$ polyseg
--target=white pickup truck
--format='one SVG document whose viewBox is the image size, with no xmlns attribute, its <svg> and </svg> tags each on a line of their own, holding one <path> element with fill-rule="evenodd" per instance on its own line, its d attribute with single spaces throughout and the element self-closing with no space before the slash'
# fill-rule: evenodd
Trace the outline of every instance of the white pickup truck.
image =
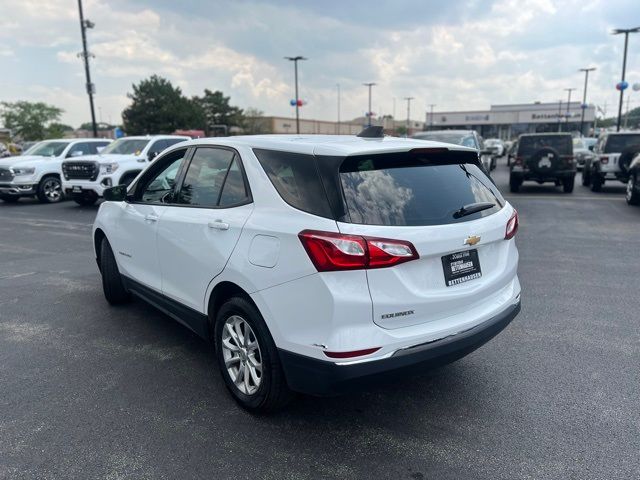
<svg viewBox="0 0 640 480">
<path fill-rule="evenodd" d="M 37 197 L 41 203 L 56 203 L 64 198 L 61 182 L 61 165 L 66 158 L 76 158 L 90 154 L 95 154 L 111 143 L 111 139 L 58 139 L 43 141 L 36 144 L 19 156 L 8 157 L 0 160 L 0 199 L 8 203 L 15 203 L 22 197 Z"/>
<path fill-rule="evenodd" d="M 135 136 L 118 139 L 97 155 L 79 157 L 73 160 L 62 162 L 62 187 L 65 194 L 71 196 L 75 202 L 81 205 L 93 205 L 103 194 L 104 190 L 112 186 L 130 184 L 135 178 L 160 152 L 173 145 L 191 139 L 187 136 L 165 135 L 156 135 L 152 136 Z"/>
</svg>

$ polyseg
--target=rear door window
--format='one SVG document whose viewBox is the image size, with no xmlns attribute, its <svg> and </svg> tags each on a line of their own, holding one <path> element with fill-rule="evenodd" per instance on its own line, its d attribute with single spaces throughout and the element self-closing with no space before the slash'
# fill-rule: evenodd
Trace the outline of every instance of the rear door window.
<svg viewBox="0 0 640 480">
<path fill-rule="evenodd" d="M 476 155 L 465 152 L 449 152 L 438 155 L 428 154 L 424 155 L 405 153 L 347 157 L 340 167 L 339 173 L 348 217 L 352 223 L 371 225 L 400 226 L 417 226 L 449 224 L 473 220 L 496 213 L 504 206 L 504 200 L 493 183 L 483 172 L 475 159 Z M 491 208 L 462 217 L 454 215 L 461 207 L 480 202 L 494 204 Z"/>
<path fill-rule="evenodd" d="M 636 147 L 640 150 L 640 134 L 628 134 L 622 135 L 610 134 L 607 139 L 604 149 L 604 153 L 620 153 L 628 148 L 632 147 Z"/>
<path fill-rule="evenodd" d="M 521 156 L 528 156 L 532 155 L 537 151 L 543 148 L 552 148 L 557 151 L 560 155 L 572 155 L 573 149 L 572 137 L 569 135 L 534 135 L 530 136 L 521 136 L 519 140 L 518 153 Z"/>
</svg>

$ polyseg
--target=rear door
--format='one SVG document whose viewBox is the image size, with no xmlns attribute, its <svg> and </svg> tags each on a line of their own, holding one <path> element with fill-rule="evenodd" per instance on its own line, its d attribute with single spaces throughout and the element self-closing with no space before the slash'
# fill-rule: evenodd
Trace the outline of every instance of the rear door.
<svg viewBox="0 0 640 480">
<path fill-rule="evenodd" d="M 497 293 L 515 279 L 517 256 L 513 242 L 504 241 L 506 225 L 513 211 L 506 203 L 492 182 L 482 171 L 477 162 L 477 154 L 470 152 L 438 152 L 431 154 L 411 154 L 405 153 L 347 157 L 340 168 L 340 179 L 344 193 L 347 213 L 344 222 L 338 222 L 340 232 L 412 242 L 421 258 L 392 267 L 366 270 L 373 307 L 373 321 L 383 328 L 391 329 L 444 320 L 486 302 L 493 302 Z M 460 207 L 481 203 L 494 206 L 470 215 L 460 216 Z"/>
<path fill-rule="evenodd" d="M 238 240 L 243 227 L 253 209 L 251 198 L 239 155 L 233 149 L 218 147 L 199 147 L 195 151 L 180 187 L 174 204 L 168 207 L 159 222 L 158 237 L 158 250 L 162 275 L 162 290 L 164 294 L 198 311 L 202 310 L 207 287 L 212 279 L 222 272 Z"/>
</svg>

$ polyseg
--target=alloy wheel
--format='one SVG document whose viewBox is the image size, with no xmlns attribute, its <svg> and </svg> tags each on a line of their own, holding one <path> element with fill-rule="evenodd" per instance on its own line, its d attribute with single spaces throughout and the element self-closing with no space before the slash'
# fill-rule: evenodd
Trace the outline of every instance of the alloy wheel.
<svg viewBox="0 0 640 480">
<path fill-rule="evenodd" d="M 238 315 L 232 315 L 225 322 L 222 333 L 222 349 L 226 369 L 236 388 L 245 395 L 254 395 L 261 385 L 263 376 L 262 357 L 259 344 L 255 334 L 248 322 Z"/>
<path fill-rule="evenodd" d="M 55 178 L 51 178 L 46 180 L 43 186 L 43 191 L 48 200 L 54 202 L 60 200 L 62 193 L 61 184 L 59 180 Z"/>
</svg>

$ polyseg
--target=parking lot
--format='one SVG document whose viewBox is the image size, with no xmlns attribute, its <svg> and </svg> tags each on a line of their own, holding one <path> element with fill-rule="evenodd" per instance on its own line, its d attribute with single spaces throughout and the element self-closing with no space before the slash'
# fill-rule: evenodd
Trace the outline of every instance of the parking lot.
<svg viewBox="0 0 640 480">
<path fill-rule="evenodd" d="M 522 312 L 504 332 L 476 352 L 454 364 L 418 376 L 404 377 L 366 392 L 335 398 L 300 398 L 284 411 L 271 416 L 253 416 L 238 408 L 225 390 L 208 345 L 182 326 L 139 300 L 124 308 L 110 307 L 103 298 L 98 271 L 92 254 L 90 232 L 97 207 L 82 208 L 70 201 L 46 206 L 29 199 L 0 207 L 0 478 L 332 478 L 405 478 L 409 479 L 512 478 L 556 479 L 637 478 L 640 474 L 640 372 L 639 295 L 640 209 L 626 205 L 623 185 L 611 183 L 599 195 L 580 185 L 578 176 L 574 194 L 563 194 L 559 188 L 526 183 L 519 194 L 508 194 L 508 170 L 503 158 L 493 176 L 501 189 L 520 213 L 519 247 Z"/>
</svg>

